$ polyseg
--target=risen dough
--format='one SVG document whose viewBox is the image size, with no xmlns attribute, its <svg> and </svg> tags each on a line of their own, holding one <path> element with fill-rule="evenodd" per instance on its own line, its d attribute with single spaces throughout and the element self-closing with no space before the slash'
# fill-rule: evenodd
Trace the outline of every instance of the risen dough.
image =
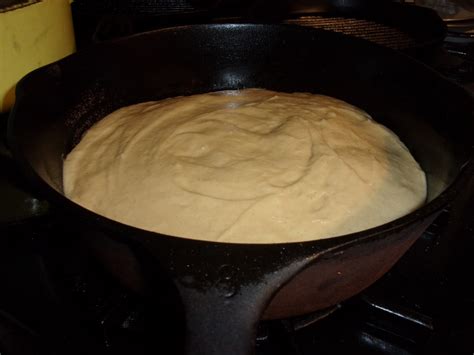
<svg viewBox="0 0 474 355">
<path fill-rule="evenodd" d="M 64 189 L 66 196 L 87 208 L 115 220 L 144 229 L 171 235 L 212 241 L 246 243 L 271 243 L 301 241 L 332 237 L 362 230 L 382 224 L 404 215 L 423 204 L 426 197 L 425 175 L 407 149 L 394 133 L 373 121 L 367 113 L 342 101 L 324 96 L 301 93 L 288 94 L 258 89 L 247 89 L 240 91 L 227 91 L 142 103 L 117 110 L 93 126 L 68 156 L 64 165 Z"/>
</svg>

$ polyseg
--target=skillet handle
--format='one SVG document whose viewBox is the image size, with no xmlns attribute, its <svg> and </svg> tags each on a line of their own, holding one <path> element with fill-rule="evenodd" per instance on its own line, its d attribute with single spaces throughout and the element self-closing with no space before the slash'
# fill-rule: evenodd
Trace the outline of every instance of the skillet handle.
<svg viewBox="0 0 474 355">
<path fill-rule="evenodd" d="M 259 295 L 257 290 L 249 288 L 241 290 L 235 294 L 231 291 L 218 288 L 202 291 L 187 287 L 181 284 L 178 288 L 185 308 L 186 332 L 186 338 L 185 351 L 186 355 L 248 355 L 254 353 L 256 334 L 258 322 L 265 305 L 264 299 Z"/>
<path fill-rule="evenodd" d="M 95 228 L 90 231 L 87 227 L 81 235 L 85 243 L 90 246 L 95 255 L 122 284 L 150 298 L 148 302 L 167 309 L 160 309 L 160 317 L 166 319 L 165 312 L 176 326 L 176 332 L 184 336 L 184 344 L 177 344 L 176 353 L 190 355 L 249 355 L 255 353 L 255 343 L 258 323 L 267 306 L 278 291 L 298 273 L 321 256 L 322 250 L 300 243 L 290 247 L 276 245 L 254 245 L 215 243 L 158 235 L 154 233 L 142 233 L 122 235 L 112 234 L 110 230 L 105 233 Z"/>
<path fill-rule="evenodd" d="M 189 274 L 183 277 L 175 275 L 174 280 L 184 306 L 186 327 L 185 334 L 186 339 L 185 350 L 186 355 L 245 355 L 254 354 L 258 323 L 269 302 L 279 289 L 317 256 L 300 259 L 296 258 L 290 262 L 270 270 L 262 268 L 265 259 L 261 260 L 262 264 L 251 267 L 231 266 L 237 264 L 222 264 L 216 263 L 217 269 L 214 274 L 206 273 L 208 282 L 196 279 L 199 275 L 199 268 L 193 271 L 195 278 Z"/>
</svg>

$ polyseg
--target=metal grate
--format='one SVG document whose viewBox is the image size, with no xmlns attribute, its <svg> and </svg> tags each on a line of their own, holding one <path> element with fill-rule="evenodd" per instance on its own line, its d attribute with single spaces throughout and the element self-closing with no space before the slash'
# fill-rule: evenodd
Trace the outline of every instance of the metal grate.
<svg viewBox="0 0 474 355">
<path fill-rule="evenodd" d="M 284 20 L 285 23 L 324 29 L 349 35 L 361 38 L 395 49 L 402 50 L 417 46 L 416 40 L 406 33 L 398 29 L 383 24 L 368 20 L 351 18 L 318 16 L 304 16 L 293 19 Z"/>
</svg>

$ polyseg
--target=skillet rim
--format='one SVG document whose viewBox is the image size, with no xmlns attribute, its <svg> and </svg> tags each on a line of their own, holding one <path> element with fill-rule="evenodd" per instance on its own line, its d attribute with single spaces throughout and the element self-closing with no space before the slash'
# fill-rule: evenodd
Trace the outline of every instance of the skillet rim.
<svg viewBox="0 0 474 355">
<path fill-rule="evenodd" d="M 473 106 L 470 118 L 474 118 L 474 94 L 422 62 L 413 58 L 406 54 L 374 43 L 363 39 L 327 30 L 311 28 L 290 24 L 228 23 L 225 24 L 206 24 L 175 26 L 139 33 L 93 45 L 85 50 L 71 54 L 59 60 L 34 70 L 23 77 L 16 86 L 16 100 L 8 118 L 7 135 L 7 141 L 15 161 L 36 190 L 49 201 L 65 207 L 80 216 L 99 224 L 109 230 L 112 229 L 133 237 L 136 234 L 145 234 L 166 239 L 171 242 L 176 241 L 214 246 L 234 246 L 288 248 L 294 245 L 311 247 L 320 244 L 334 244 L 340 246 L 348 244 L 359 243 L 372 238 L 382 237 L 388 233 L 396 232 L 441 211 L 459 194 L 463 187 L 474 174 L 474 142 L 471 146 L 467 161 L 463 165 L 454 179 L 436 198 L 413 211 L 392 221 L 367 229 L 353 233 L 325 238 L 291 242 L 269 243 L 236 243 L 201 240 L 178 236 L 167 235 L 139 228 L 116 221 L 96 213 L 72 201 L 55 189 L 37 174 L 22 151 L 20 144 L 16 143 L 18 120 L 17 109 L 28 96 L 25 92 L 31 78 L 37 75 L 48 75 L 48 69 L 56 65 L 69 62 L 70 58 L 92 55 L 98 48 L 114 45 L 133 40 L 138 37 L 152 36 L 158 33 L 182 31 L 197 29 L 206 31 L 218 29 L 241 28 L 255 28 L 260 27 L 305 32 L 324 36 L 343 37 L 364 46 L 376 47 L 378 51 L 384 51 L 405 61 L 417 66 L 422 70 L 430 72 L 433 77 L 440 79 L 469 97 Z"/>
</svg>

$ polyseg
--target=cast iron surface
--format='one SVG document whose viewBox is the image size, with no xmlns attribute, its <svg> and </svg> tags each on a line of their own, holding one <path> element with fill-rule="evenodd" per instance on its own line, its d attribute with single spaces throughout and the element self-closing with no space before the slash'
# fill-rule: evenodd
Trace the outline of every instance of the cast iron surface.
<svg viewBox="0 0 474 355">
<path fill-rule="evenodd" d="M 446 35 L 447 31 L 445 24 L 435 11 L 428 8 L 399 3 L 378 0 L 379 1 L 302 1 L 288 2 L 283 6 L 256 6 L 245 13 L 234 15 L 229 18 L 222 16 L 213 21 L 217 22 L 240 21 L 244 22 L 287 23 L 329 30 L 361 38 L 392 48 L 400 50 L 421 60 L 429 62 L 441 45 Z"/>
<path fill-rule="evenodd" d="M 335 31 L 366 39 L 393 48 L 398 49 L 418 58 L 428 61 L 441 44 L 446 34 L 446 26 L 436 12 L 429 8 L 378 0 L 369 4 L 363 1 L 289 1 L 285 0 L 273 1 L 219 1 L 214 9 L 192 15 L 183 7 L 176 6 L 168 1 L 158 1 L 144 14 L 137 15 L 141 8 L 140 3 L 114 4 L 97 1 L 76 1 L 72 5 L 79 47 L 91 42 L 99 42 L 155 29 L 186 24 L 240 22 L 263 23 L 290 23 Z"/>
<path fill-rule="evenodd" d="M 9 124 L 9 139 L 15 157 L 40 192 L 50 200 L 66 208 L 82 221 L 83 234 L 104 264 L 127 285 L 139 291 L 151 286 L 156 278 L 172 280 L 184 304 L 187 327 L 187 352 L 203 354 L 243 354 L 252 352 L 257 322 L 265 310 L 265 317 L 294 315 L 329 306 L 349 297 L 372 283 L 403 254 L 444 206 L 462 189 L 472 171 L 473 101 L 468 93 L 424 66 L 399 53 L 359 40 L 328 32 L 289 26 L 251 25 L 203 25 L 162 30 L 103 44 L 79 53 L 29 74 L 18 86 L 17 99 Z M 74 204 L 61 195 L 62 159 L 91 125 L 108 113 L 122 106 L 171 96 L 245 87 L 260 87 L 283 91 L 306 91 L 334 96 L 360 107 L 398 134 L 427 173 L 429 202 L 417 211 L 383 226 L 347 236 L 312 242 L 268 245 L 228 244 L 196 241 L 151 233 L 108 220 Z M 312 283 L 315 287 L 302 287 Z"/>
<path fill-rule="evenodd" d="M 2 203 L 0 203 L 0 225 L 20 223 L 30 218 L 43 215 L 47 210 L 47 205 L 46 201 L 42 201 L 35 198 L 34 195 L 27 186 L 25 179 L 20 177 L 16 172 L 16 166 L 6 144 L 6 127 L 8 114 L 4 113 L 0 113 L 0 165 L 2 169 L 0 176 L 0 195 L 2 199 Z"/>
</svg>

